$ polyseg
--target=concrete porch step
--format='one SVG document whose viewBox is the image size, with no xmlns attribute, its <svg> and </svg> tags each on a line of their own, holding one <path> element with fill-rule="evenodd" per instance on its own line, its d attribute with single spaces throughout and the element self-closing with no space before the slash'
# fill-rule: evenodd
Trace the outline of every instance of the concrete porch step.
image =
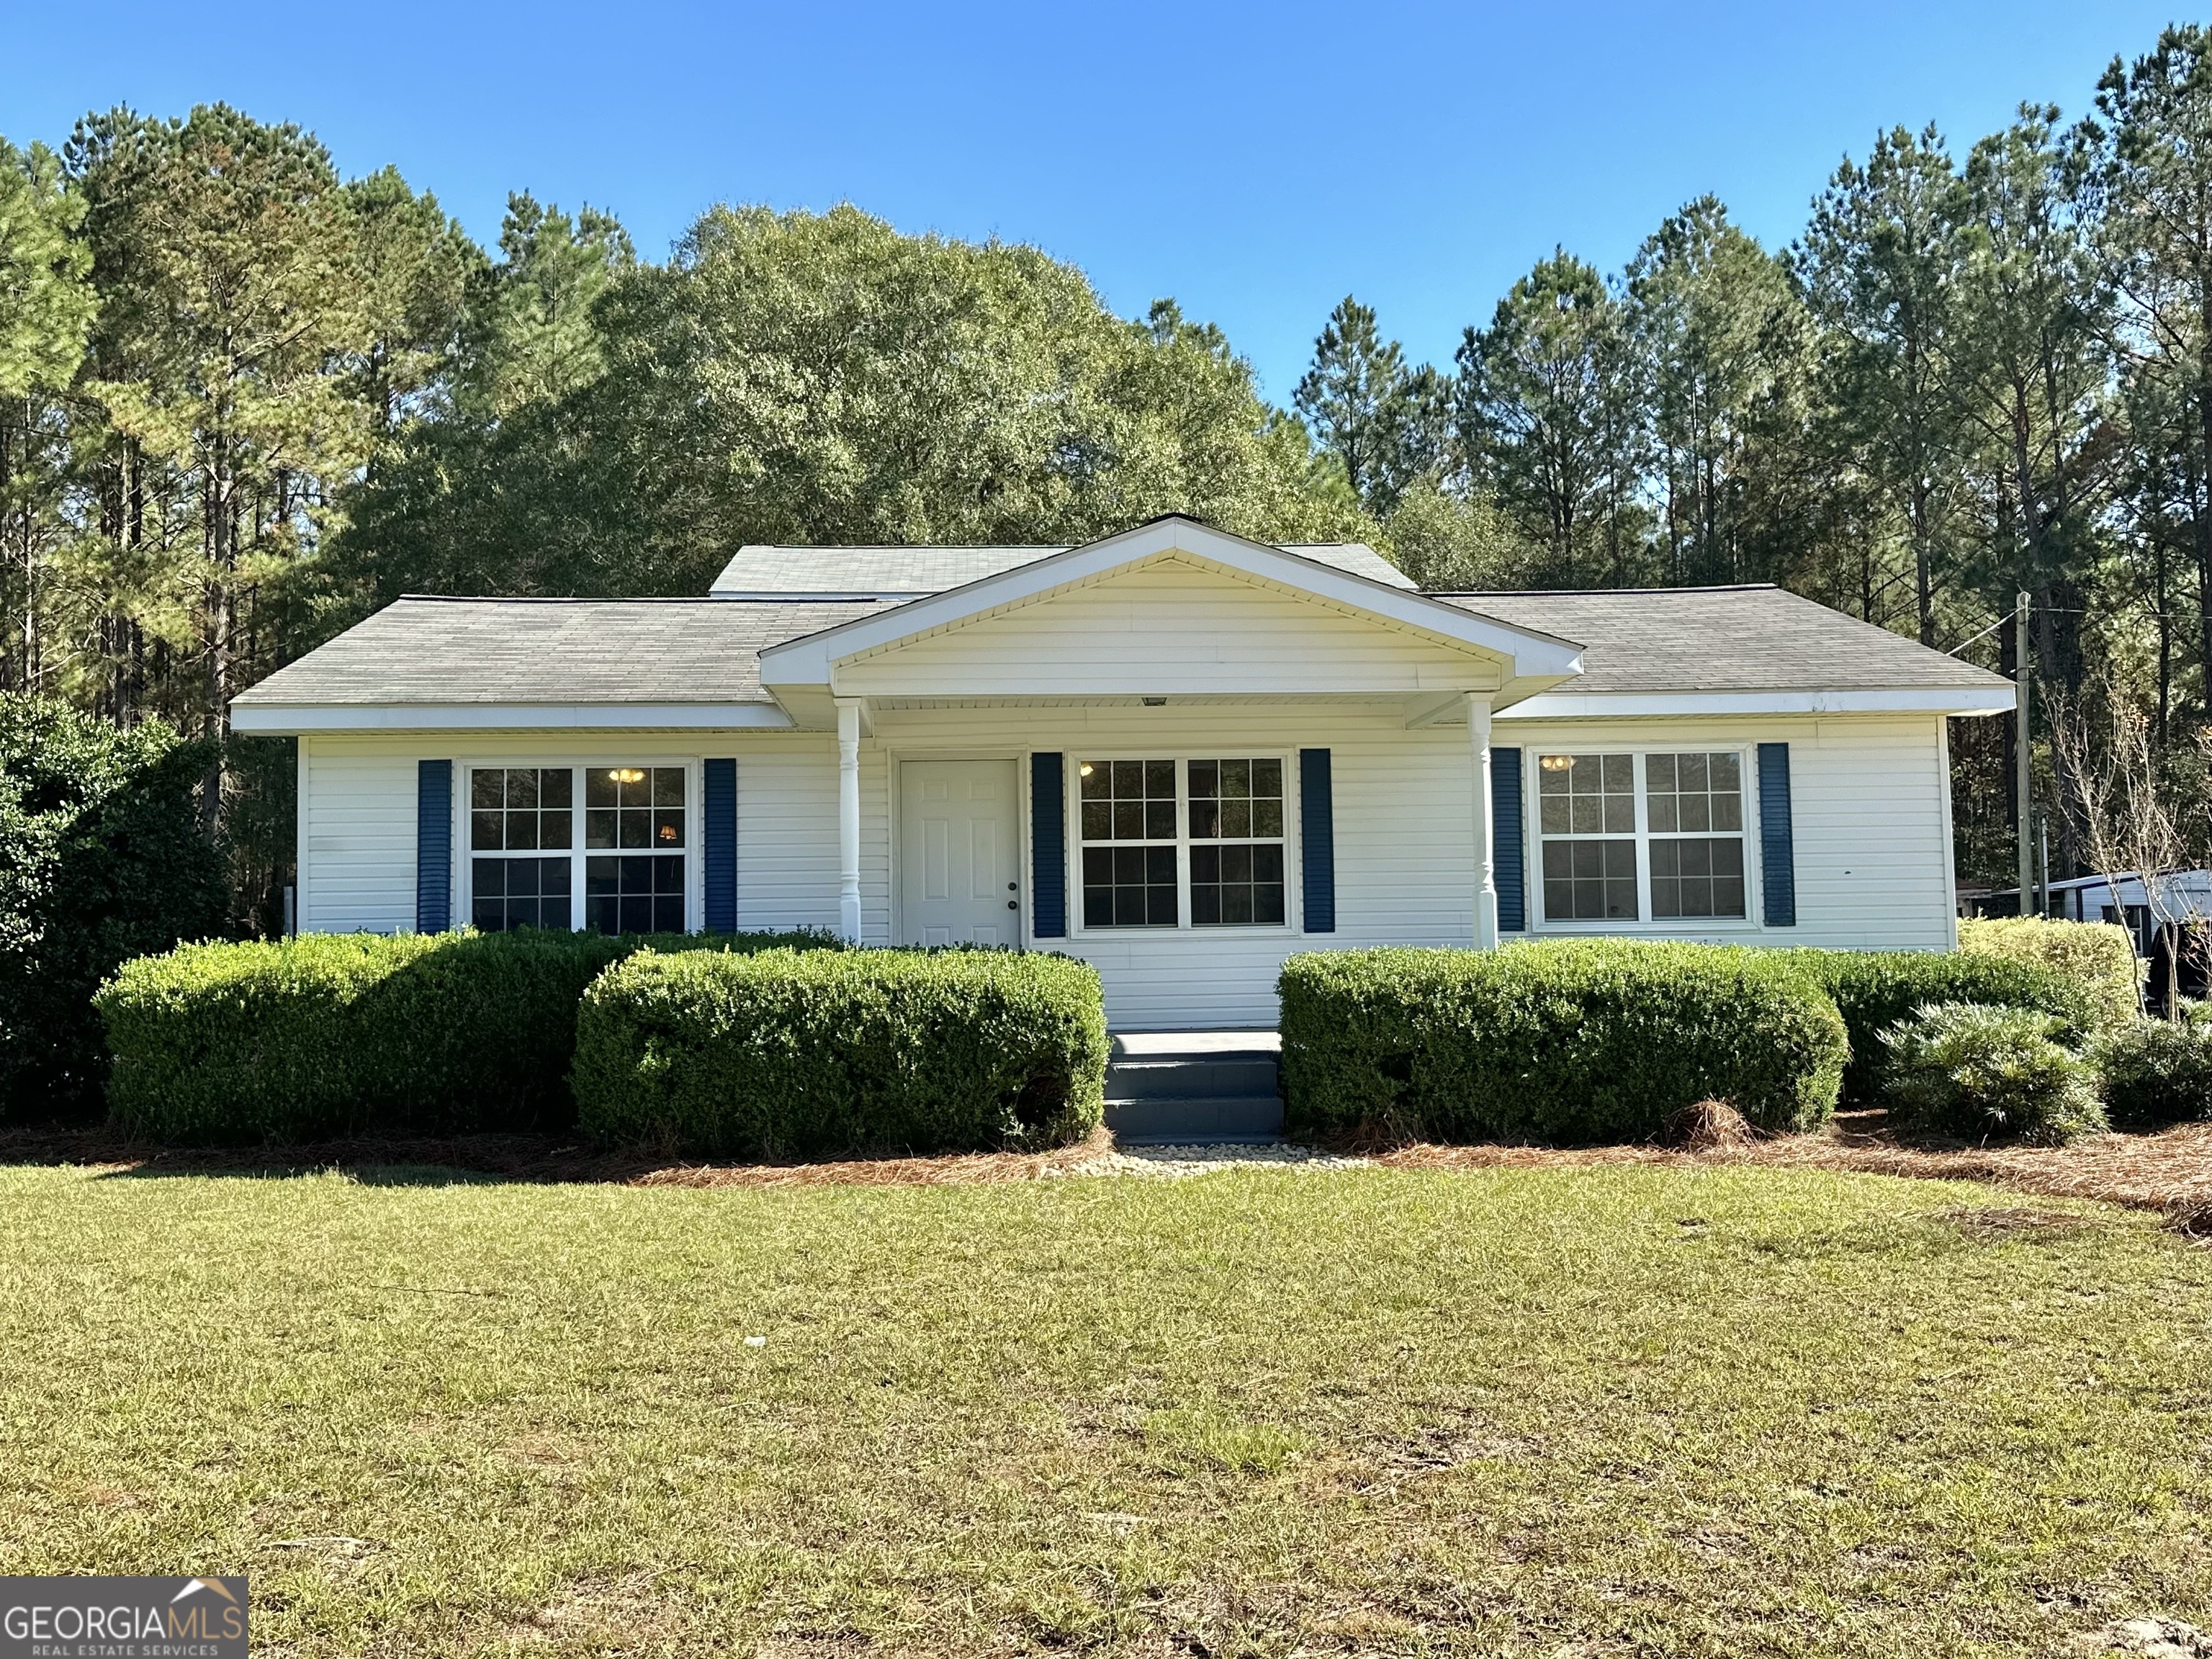
<svg viewBox="0 0 2212 1659">
<path fill-rule="evenodd" d="M 1274 1031 L 1121 1033 L 1114 1037 L 1106 1083 L 1106 1122 L 1119 1140 L 1130 1144 L 1265 1142 L 1280 1139 L 1284 1119 L 1279 1091 L 1279 1037 Z"/>
<path fill-rule="evenodd" d="M 1127 1144 L 1198 1144 L 1227 1141 L 1270 1142 L 1281 1139 L 1284 1106 L 1277 1096 L 1209 1097 L 1107 1100 L 1105 1120 L 1119 1141 Z"/>
</svg>

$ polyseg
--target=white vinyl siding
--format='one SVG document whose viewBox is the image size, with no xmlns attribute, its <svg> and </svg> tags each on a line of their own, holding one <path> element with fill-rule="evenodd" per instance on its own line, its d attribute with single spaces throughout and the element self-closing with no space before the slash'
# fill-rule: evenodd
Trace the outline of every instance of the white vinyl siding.
<svg viewBox="0 0 2212 1659">
<path fill-rule="evenodd" d="M 1464 725 L 1406 729 L 1401 703 L 1278 702 L 1239 704 L 878 707 L 861 749 L 863 932 L 871 943 L 894 941 L 893 770 L 902 758 L 1022 758 L 1036 750 L 1063 753 L 1069 779 L 1084 755 L 1239 756 L 1328 748 L 1332 757 L 1338 931 L 1309 937 L 1299 931 L 1299 863 L 1288 859 L 1289 927 L 1091 933 L 1039 943 L 1093 961 L 1106 980 L 1110 1019 L 1121 1028 L 1199 1029 L 1273 1024 L 1276 970 L 1294 951 L 1395 944 L 1468 946 L 1474 934 L 1473 774 Z M 831 733 L 750 731 L 703 733 L 326 735 L 304 739 L 302 927 L 315 931 L 400 930 L 414 925 L 416 761 L 453 758 L 459 794 L 471 764 L 586 764 L 611 754 L 646 765 L 734 754 L 738 769 L 738 925 L 745 929 L 837 924 L 836 744 Z M 1543 752 L 1683 752 L 1787 740 L 1790 744 L 1798 927 L 1769 930 L 1759 924 L 1756 817 L 1750 823 L 1749 923 L 1639 923 L 1644 935 L 1835 948 L 1948 948 L 1954 939 L 1940 720 L 1927 716 L 1594 721 L 1519 720 L 1500 718 L 1495 741 L 1524 752 L 1532 921 L 1537 924 L 1534 757 Z M 1021 849 L 1022 919 L 1030 923 L 1029 817 L 1024 802 Z M 1078 866 L 1070 860 L 1069 919 L 1080 904 Z"/>
<path fill-rule="evenodd" d="M 1459 689 L 1495 684 L 1496 660 L 1411 630 L 1382 625 L 1322 602 L 1182 561 L 1170 560 L 1125 571 L 849 661 L 837 670 L 837 688 L 842 695 L 933 696 L 1068 695 L 1249 695 L 1261 692 L 1364 693 Z"/>
</svg>

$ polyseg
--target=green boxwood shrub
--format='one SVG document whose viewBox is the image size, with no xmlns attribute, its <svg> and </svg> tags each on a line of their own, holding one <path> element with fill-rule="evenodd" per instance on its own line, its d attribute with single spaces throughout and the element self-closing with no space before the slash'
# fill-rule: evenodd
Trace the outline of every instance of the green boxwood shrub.
<svg viewBox="0 0 2212 1659">
<path fill-rule="evenodd" d="M 2116 1124 L 2131 1127 L 2212 1118 L 2212 1025 L 2191 1009 L 2191 1017 L 2178 1022 L 2143 1018 L 2118 1031 L 2105 1034 L 2091 1047 L 2090 1056 L 2102 1079 L 2108 1114 Z"/>
<path fill-rule="evenodd" d="M 1101 982 L 1091 965 L 1059 955 L 958 949 L 808 954 L 779 950 L 746 957 L 638 953 L 595 981 L 584 998 L 574 1074 L 581 1126 L 597 1139 L 720 1156 L 773 1158 L 1048 1146 L 1080 1139 L 1101 1121 L 1107 1042 Z"/>
<path fill-rule="evenodd" d="M 349 1133 L 445 1133 L 499 1128 L 556 1127 L 574 1120 L 568 1084 L 582 992 L 597 975 L 645 942 L 587 933 L 525 930 L 501 934 L 306 935 L 282 941 L 197 945 L 127 963 L 94 998 L 112 1057 L 107 1093 L 114 1121 L 127 1132 L 156 1140 L 222 1143 L 292 1140 Z M 661 948 L 741 951 L 793 945 L 793 934 L 766 934 L 655 939 Z M 799 944 L 828 945 L 827 936 L 805 935 Z"/>
<path fill-rule="evenodd" d="M 1953 1003 L 1923 1006 L 1881 1035 L 1887 1055 L 1883 1089 L 1895 1118 L 1904 1126 L 1973 1141 L 2015 1139 L 2039 1145 L 2060 1145 L 2109 1127 L 2089 1062 L 2058 1040 L 2064 1021 L 2029 1009 Z"/>
<path fill-rule="evenodd" d="M 1863 1107 L 1883 1103 L 1883 1073 L 1889 1059 L 1881 1035 L 1920 1007 L 1950 1002 L 2028 1009 L 2056 1016 L 2063 1038 L 2078 1045 L 2097 1029 L 2099 1016 L 2091 992 L 2081 981 L 2045 963 L 1986 953 L 1792 950 L 1777 954 L 1821 987 L 1832 998 L 1849 1033 L 1851 1059 L 1844 1072 L 1842 1098 L 1845 1104 Z"/>
<path fill-rule="evenodd" d="M 1334 1134 L 1370 1127 L 1425 1139 L 1602 1143 L 1651 1139 L 1673 1113 L 1707 1097 L 1729 1101 L 1757 1127 L 1777 1131 L 1808 1128 L 1832 1113 L 1846 1054 L 1845 1028 L 1831 1000 L 1780 953 L 1670 943 L 1576 941 L 1514 944 L 1494 952 L 1402 948 L 1297 955 L 1286 963 L 1279 979 L 1285 1113 L 1292 1133 Z"/>
<path fill-rule="evenodd" d="M 2127 931 L 2116 924 L 2075 922 L 2031 917 L 1966 919 L 1959 922 L 1959 945 L 1962 952 L 2002 957 L 2048 965 L 2081 987 L 2100 1030 L 2119 1031 L 2132 1024 L 2141 1015 L 2144 964 L 2137 957 Z"/>
</svg>

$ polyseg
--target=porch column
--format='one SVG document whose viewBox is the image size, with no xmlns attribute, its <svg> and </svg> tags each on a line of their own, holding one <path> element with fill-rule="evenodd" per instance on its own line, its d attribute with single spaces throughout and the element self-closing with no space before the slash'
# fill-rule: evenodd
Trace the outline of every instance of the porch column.
<svg viewBox="0 0 2212 1659">
<path fill-rule="evenodd" d="M 837 699 L 839 775 L 840 934 L 850 943 L 859 944 L 861 932 L 861 906 L 860 877 L 860 808 L 859 767 L 861 707 L 858 699 Z"/>
<path fill-rule="evenodd" d="M 1498 945 L 1498 911 L 1494 866 L 1494 836 L 1492 775 L 1492 702 L 1488 694 L 1469 693 L 1467 704 L 1475 793 L 1474 817 L 1477 875 L 1474 921 L 1475 946 L 1480 950 L 1493 950 Z"/>
</svg>

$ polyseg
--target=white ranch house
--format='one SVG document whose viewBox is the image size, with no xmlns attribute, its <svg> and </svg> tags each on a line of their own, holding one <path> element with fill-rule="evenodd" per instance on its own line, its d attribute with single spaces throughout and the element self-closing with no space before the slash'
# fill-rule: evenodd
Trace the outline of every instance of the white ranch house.
<svg viewBox="0 0 2212 1659">
<path fill-rule="evenodd" d="M 1297 951 L 1401 944 L 1488 947 L 1503 939 L 1594 933 L 1849 948 L 1948 948 L 1955 940 L 1946 719 L 2009 710 L 2010 683 L 1775 588 L 1425 594 L 1365 546 L 1266 547 L 1172 516 L 1079 548 L 744 548 L 703 599 L 629 601 L 404 599 L 234 700 L 237 730 L 299 736 L 298 921 L 303 931 L 441 930 L 461 923 L 700 930 L 827 927 L 869 944 L 977 941 L 1068 951 L 1097 964 L 1117 1029 L 1177 1032 L 1272 1026 L 1278 965 Z"/>
</svg>

